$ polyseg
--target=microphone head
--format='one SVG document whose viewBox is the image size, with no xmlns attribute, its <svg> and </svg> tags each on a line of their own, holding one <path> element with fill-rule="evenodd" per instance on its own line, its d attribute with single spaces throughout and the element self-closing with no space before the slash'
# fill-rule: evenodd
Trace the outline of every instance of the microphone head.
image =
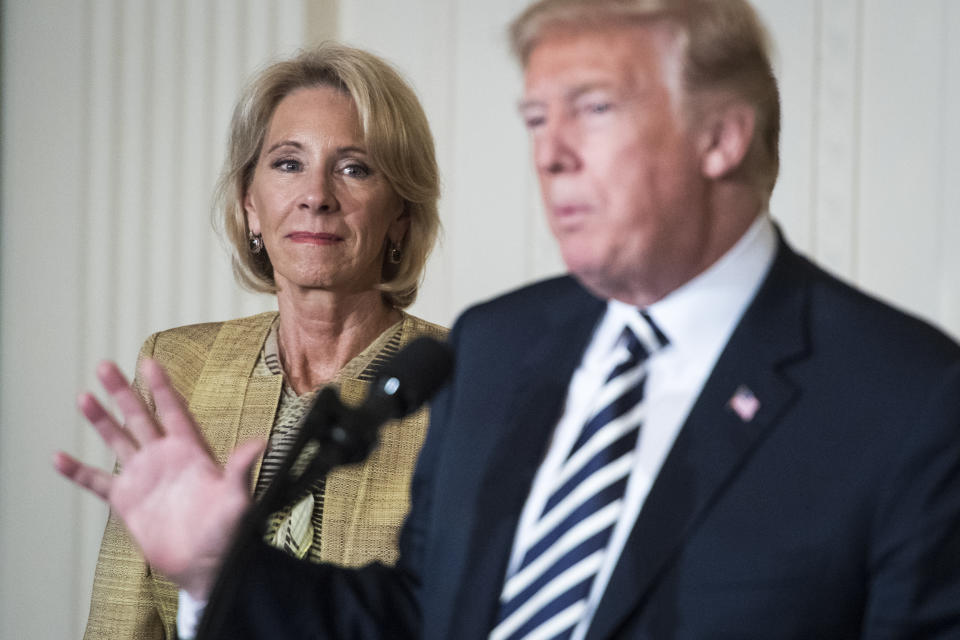
<svg viewBox="0 0 960 640">
<path fill-rule="evenodd" d="M 383 402 L 389 406 L 390 417 L 401 417 L 415 410 L 432 396 L 444 383 L 450 375 L 453 365 L 453 352 L 447 344 L 428 337 L 420 337 L 410 342 L 383 366 L 371 387 L 369 399 L 376 402 Z"/>
</svg>

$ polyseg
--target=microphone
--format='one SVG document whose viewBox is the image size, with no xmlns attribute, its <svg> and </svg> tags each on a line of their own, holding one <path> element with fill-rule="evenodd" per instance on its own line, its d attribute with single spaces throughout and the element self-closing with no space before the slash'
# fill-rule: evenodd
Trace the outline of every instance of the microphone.
<svg viewBox="0 0 960 640">
<path fill-rule="evenodd" d="M 429 337 L 421 337 L 412 341 L 394 357 L 385 364 L 373 383 L 365 401 L 358 410 L 388 419 L 401 417 L 414 411 L 435 393 L 446 380 L 452 370 L 453 362 L 452 350 L 445 344 Z"/>
<path fill-rule="evenodd" d="M 378 441 L 380 427 L 388 420 L 402 417 L 416 410 L 444 384 L 453 367 L 453 353 L 446 344 L 428 337 L 421 337 L 412 341 L 385 363 L 371 385 L 364 401 L 355 408 L 343 404 L 331 386 L 321 390 L 302 422 L 298 436 L 288 456 L 267 492 L 260 500 L 277 509 L 304 489 L 316 478 L 337 466 L 361 461 L 369 455 Z"/>
</svg>

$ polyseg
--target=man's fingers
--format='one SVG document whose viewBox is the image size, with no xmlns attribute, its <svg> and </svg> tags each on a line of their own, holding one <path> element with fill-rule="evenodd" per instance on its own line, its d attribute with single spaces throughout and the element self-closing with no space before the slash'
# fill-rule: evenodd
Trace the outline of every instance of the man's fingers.
<svg viewBox="0 0 960 640">
<path fill-rule="evenodd" d="M 147 358 L 142 362 L 140 370 L 143 377 L 147 383 L 152 394 L 158 415 L 166 432 L 172 435 L 188 436 L 197 441 L 205 444 L 180 394 L 175 390 L 162 366 L 154 360 Z"/>
<path fill-rule="evenodd" d="M 117 405 L 123 415 L 125 426 L 141 446 L 159 437 L 161 432 L 153 416 L 115 363 L 104 360 L 97 368 L 97 376 L 101 383 Z"/>
<path fill-rule="evenodd" d="M 95 494 L 103 500 L 107 501 L 113 479 L 112 475 L 106 472 L 84 464 L 65 453 L 59 452 L 54 457 L 53 464 L 59 473 L 81 487 L 85 488 Z"/>
<path fill-rule="evenodd" d="M 94 427 L 107 445 L 114 451 L 121 462 L 125 462 L 138 448 L 137 444 L 126 430 L 121 427 L 111 415 L 92 394 L 84 393 L 78 397 L 77 406 L 86 418 Z"/>
<path fill-rule="evenodd" d="M 251 440 L 237 447 L 228 459 L 223 471 L 228 481 L 248 492 L 250 488 L 252 467 L 266 447 L 266 442 L 261 440 Z"/>
</svg>

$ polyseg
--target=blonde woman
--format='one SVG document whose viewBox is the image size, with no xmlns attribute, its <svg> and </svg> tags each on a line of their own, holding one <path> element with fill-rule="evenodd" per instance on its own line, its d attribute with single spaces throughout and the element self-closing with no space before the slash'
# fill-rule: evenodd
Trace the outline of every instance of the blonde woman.
<svg viewBox="0 0 960 640">
<path fill-rule="evenodd" d="M 197 420 L 216 457 L 222 462 L 240 441 L 270 438 L 262 461 L 255 466 L 252 490 L 258 494 L 268 485 L 318 387 L 334 383 L 347 400 L 361 398 L 381 363 L 412 339 L 422 335 L 444 337 L 446 330 L 403 312 L 415 298 L 426 260 L 438 233 L 438 177 L 432 137 L 423 111 L 412 90 L 387 63 L 369 53 L 337 44 L 326 44 L 266 68 L 253 79 L 236 105 L 219 189 L 218 221 L 232 249 L 235 275 L 249 289 L 276 294 L 278 311 L 234 320 L 171 329 L 148 337 L 139 356 L 160 362 Z M 267 541 L 296 557 L 353 566 L 376 560 L 395 562 L 397 533 L 407 509 L 410 474 L 425 433 L 427 416 L 423 410 L 384 430 L 382 443 L 366 463 L 336 470 L 271 519 Z M 116 515 L 111 514 L 103 539 L 85 638 L 117 640 L 175 638 L 177 589 L 145 564 Z M 152 409 L 145 385 L 138 379 L 135 384 Z"/>
</svg>

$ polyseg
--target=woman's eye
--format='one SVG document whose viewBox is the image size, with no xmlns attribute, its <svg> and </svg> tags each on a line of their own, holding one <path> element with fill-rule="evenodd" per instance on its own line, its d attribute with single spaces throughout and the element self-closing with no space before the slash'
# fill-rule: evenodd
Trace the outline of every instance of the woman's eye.
<svg viewBox="0 0 960 640">
<path fill-rule="evenodd" d="M 342 170 L 343 174 L 351 177 L 360 178 L 364 178 L 370 175 L 370 171 L 369 168 L 362 164 L 356 163 L 352 163 L 345 166 Z"/>
<path fill-rule="evenodd" d="M 302 169 L 302 165 L 298 160 L 285 158 L 286 159 L 278 159 L 272 163 L 272 168 L 285 172 L 297 172 Z"/>
</svg>

